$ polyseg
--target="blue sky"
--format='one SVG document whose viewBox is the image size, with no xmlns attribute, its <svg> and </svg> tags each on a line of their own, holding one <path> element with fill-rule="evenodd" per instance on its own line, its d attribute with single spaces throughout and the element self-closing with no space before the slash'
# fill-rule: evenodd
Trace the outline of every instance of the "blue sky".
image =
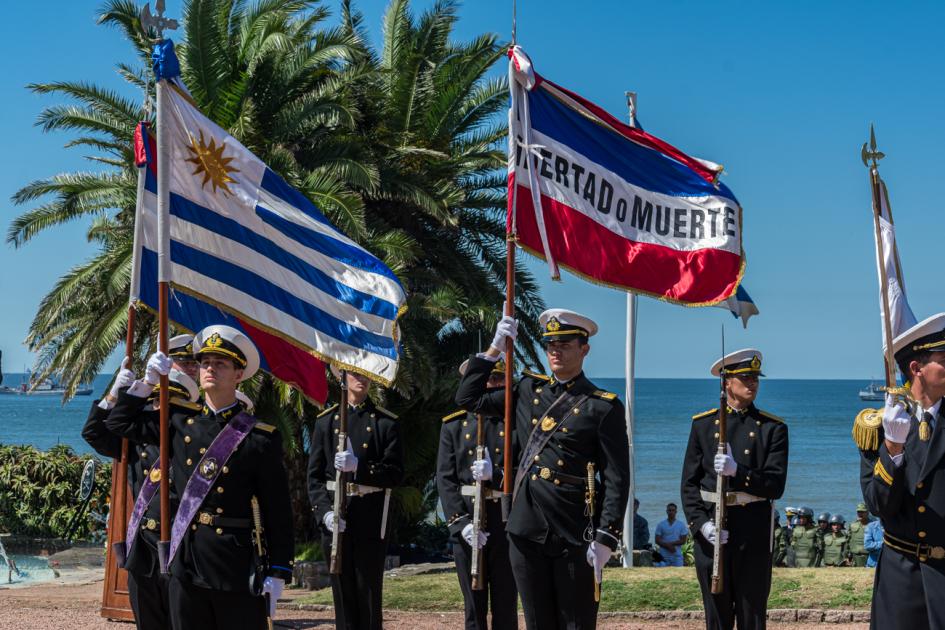
<svg viewBox="0 0 945 630">
<path fill-rule="evenodd" d="M 647 130 L 692 154 L 725 164 L 725 180 L 744 206 L 744 242 L 748 263 L 744 284 L 762 311 L 745 330 L 727 313 L 715 308 L 692 309 L 640 299 L 637 375 L 643 377 L 703 377 L 719 352 L 719 328 L 725 324 L 727 349 L 753 345 L 764 351 L 768 376 L 791 378 L 869 378 L 883 374 L 868 178 L 858 154 L 873 121 L 880 147 L 888 156 L 880 169 L 889 186 L 910 302 L 919 320 L 941 310 L 941 208 L 921 191 L 941 180 L 945 131 L 943 101 L 945 6 L 941 3 L 820 2 L 746 3 L 519 0 L 518 38 L 541 73 L 624 117 L 624 90 L 639 92 L 639 115 Z M 60 172 L 95 168 L 77 151 L 63 149 L 67 134 L 44 134 L 32 124 L 43 107 L 57 102 L 24 90 L 28 82 L 81 79 L 124 90 L 113 69 L 116 62 L 130 59 L 130 48 L 115 30 L 95 26 L 97 2 L 60 2 L 8 5 L 0 30 L 0 79 L 6 104 L 0 123 L 6 156 L 0 174 L 3 234 L 19 210 L 8 199 L 22 184 Z M 93 253 L 84 236 L 85 224 L 51 230 L 18 250 L 0 243 L 0 342 L 6 371 L 18 370 L 33 360 L 22 344 L 38 302 L 63 271 Z M 594 377 L 623 374 L 625 294 L 564 275 L 562 282 L 552 283 L 543 264 L 533 262 L 548 305 L 574 308 L 598 320 L 602 332 L 594 338 L 587 372 Z M 510 38 L 512 1 L 468 0 L 461 8 L 456 37 L 464 40 L 487 30 Z M 375 41 L 379 41 L 384 0 L 359 1 Z M 168 1 L 168 14 L 180 15 L 181 1 Z M 431 3 L 416 1 L 416 11 Z"/>
</svg>

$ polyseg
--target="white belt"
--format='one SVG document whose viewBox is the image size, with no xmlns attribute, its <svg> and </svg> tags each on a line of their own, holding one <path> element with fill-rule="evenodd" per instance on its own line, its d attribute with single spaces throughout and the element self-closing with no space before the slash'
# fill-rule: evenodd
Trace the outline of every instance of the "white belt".
<svg viewBox="0 0 945 630">
<path fill-rule="evenodd" d="M 346 495 L 359 497 L 378 492 L 385 491 L 385 488 L 377 487 L 349 482 L 346 485 Z M 328 492 L 335 492 L 335 481 L 329 480 L 326 485 Z"/>
<path fill-rule="evenodd" d="M 482 489 L 484 499 L 491 500 L 497 500 L 501 498 L 503 494 L 501 490 L 486 488 Z M 463 485 L 461 488 L 461 492 L 462 496 L 474 497 L 476 494 L 476 485 Z"/>
<path fill-rule="evenodd" d="M 762 501 L 766 501 L 767 499 L 743 492 L 725 492 L 725 506 L 741 506 L 752 503 Z M 701 492 L 702 499 L 707 502 L 715 503 L 717 498 L 717 493 L 708 491 L 703 489 Z"/>
</svg>

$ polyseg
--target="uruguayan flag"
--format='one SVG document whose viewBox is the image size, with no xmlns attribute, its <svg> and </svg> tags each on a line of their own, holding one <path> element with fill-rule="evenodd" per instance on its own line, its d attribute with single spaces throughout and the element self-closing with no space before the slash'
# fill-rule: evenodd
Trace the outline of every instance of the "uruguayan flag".
<svg viewBox="0 0 945 630">
<path fill-rule="evenodd" d="M 169 151 L 169 281 L 174 289 L 221 308 L 253 326 L 294 344 L 341 368 L 371 375 L 388 386 L 396 376 L 399 354 L 397 317 L 404 311 L 405 292 L 395 274 L 376 257 L 335 228 L 307 198 L 292 187 L 229 134 L 199 112 L 177 78 L 164 76 L 167 96 L 162 114 Z M 158 252 L 157 182 L 154 169 L 148 167 L 139 217 L 143 224 L 140 243 L 145 255 Z"/>
<path fill-rule="evenodd" d="M 741 318 L 743 324 L 743 328 L 747 328 L 747 322 L 751 316 L 759 314 L 759 310 L 743 286 L 739 285 L 735 294 L 715 306 L 727 309 L 737 318 Z"/>
</svg>

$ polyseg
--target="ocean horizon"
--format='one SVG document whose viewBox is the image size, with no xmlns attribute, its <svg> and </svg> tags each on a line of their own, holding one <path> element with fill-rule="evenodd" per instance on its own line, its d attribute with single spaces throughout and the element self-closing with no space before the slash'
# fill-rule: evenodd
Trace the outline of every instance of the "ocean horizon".
<svg viewBox="0 0 945 630">
<path fill-rule="evenodd" d="M 783 518 L 784 507 L 806 505 L 819 512 L 841 513 L 848 521 L 855 516 L 855 505 L 862 500 L 859 485 L 859 454 L 851 438 L 853 418 L 862 408 L 881 404 L 861 401 L 857 392 L 870 382 L 865 379 L 813 380 L 762 378 L 757 406 L 784 419 L 789 429 L 790 445 L 788 480 L 784 496 L 777 504 Z M 665 505 L 670 502 L 680 503 L 680 475 L 692 415 L 718 406 L 718 379 L 637 378 L 636 383 L 636 406 L 634 416 L 635 494 L 641 503 L 640 513 L 649 521 L 651 535 L 657 523 L 665 517 Z M 63 405 L 59 396 L 0 395 L 0 444 L 30 444 L 42 450 L 58 444 L 66 444 L 80 454 L 91 454 L 80 433 L 93 400 L 100 396 L 112 378 L 112 374 L 102 374 L 94 379 L 92 396 L 78 396 Z M 590 378 L 599 388 L 614 392 L 624 399 L 624 378 Z M 22 373 L 4 373 L 3 384 L 12 387 L 21 383 Z"/>
</svg>

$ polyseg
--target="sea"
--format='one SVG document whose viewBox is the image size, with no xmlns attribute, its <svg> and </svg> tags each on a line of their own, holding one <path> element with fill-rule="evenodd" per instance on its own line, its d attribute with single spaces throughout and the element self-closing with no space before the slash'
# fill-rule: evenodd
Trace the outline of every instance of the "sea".
<svg viewBox="0 0 945 630">
<path fill-rule="evenodd" d="M 757 406 L 783 418 L 789 427 L 790 447 L 788 480 L 784 497 L 777 503 L 783 516 L 784 506 L 810 506 L 818 515 L 822 512 L 839 513 L 849 520 L 855 516 L 855 505 L 862 500 L 858 482 L 859 456 L 851 438 L 853 417 L 864 407 L 881 403 L 865 403 L 858 398 L 858 391 L 868 384 L 861 380 L 816 380 L 762 379 Z M 714 379 L 665 379 L 637 378 L 634 439 L 636 494 L 641 503 L 640 513 L 650 522 L 651 534 L 657 523 L 665 517 L 665 505 L 670 502 L 679 503 L 679 481 L 692 415 L 718 405 L 718 381 Z M 108 385 L 112 375 L 100 375 L 92 382 L 93 396 L 79 396 L 63 405 L 60 396 L 0 395 L 0 444 L 31 444 L 41 449 L 64 443 L 82 455 L 92 451 L 82 440 L 80 433 L 92 402 Z M 623 395 L 625 390 L 623 378 L 594 378 L 597 387 Z M 21 382 L 22 374 L 5 372 L 3 385 L 16 386 Z"/>
</svg>

